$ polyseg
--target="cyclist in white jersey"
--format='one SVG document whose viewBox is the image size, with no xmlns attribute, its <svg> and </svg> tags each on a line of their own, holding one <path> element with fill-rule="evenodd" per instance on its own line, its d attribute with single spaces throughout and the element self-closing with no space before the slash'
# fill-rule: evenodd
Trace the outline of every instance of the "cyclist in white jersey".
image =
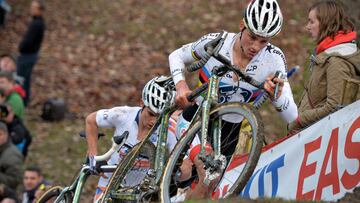
<svg viewBox="0 0 360 203">
<path fill-rule="evenodd" d="M 270 98 L 274 98 L 275 86 L 278 82 L 280 86 L 277 98 L 272 103 L 283 119 L 288 123 L 292 122 L 296 119 L 298 114 L 296 105 L 294 101 L 290 86 L 286 78 L 281 79 L 273 77 L 276 71 L 281 71 L 285 77 L 287 65 L 284 54 L 280 49 L 269 42 L 271 38 L 280 32 L 283 21 L 282 13 L 276 0 L 254 0 L 250 1 L 244 13 L 244 17 L 240 24 L 240 33 L 225 33 L 226 37 L 219 53 L 241 69 L 259 82 L 264 82 L 264 88 L 270 94 Z M 176 85 L 176 103 L 180 106 L 184 108 L 184 112 L 179 118 L 177 125 L 177 137 L 181 134 L 188 125 L 198 106 L 197 104 L 190 103 L 187 98 L 191 91 L 185 81 L 184 72 L 185 66 L 199 60 L 204 57 L 206 44 L 217 37 L 220 33 L 212 33 L 201 37 L 198 41 L 187 44 L 172 52 L 169 57 L 170 70 Z M 222 103 L 233 101 L 250 103 L 256 102 L 256 100 L 261 93 L 261 90 L 239 79 L 232 71 L 221 78 L 220 83 L 220 89 L 219 102 Z M 211 57 L 208 62 L 202 68 L 199 73 L 199 83 L 205 83 L 211 75 L 211 70 L 216 66 L 221 65 L 221 62 Z M 199 148 L 192 147 L 189 158 L 199 153 Z M 209 194 L 205 186 L 196 193 Z M 191 198 L 191 194 L 187 194 L 187 197 Z"/>
<path fill-rule="evenodd" d="M 154 124 L 158 115 L 162 112 L 166 101 L 174 97 L 175 92 L 167 92 L 160 82 L 164 77 L 156 77 L 148 82 L 145 86 L 142 92 L 142 97 L 141 106 L 135 107 L 123 106 L 99 110 L 88 115 L 86 119 L 86 135 L 88 146 L 88 156 L 90 160 L 90 166 L 93 173 L 100 173 L 97 169 L 96 163 L 93 157 L 97 155 L 98 129 L 101 128 L 115 128 L 114 135 L 118 135 L 122 134 L 126 131 L 128 131 L 129 135 L 124 146 L 111 156 L 110 160 L 106 161 L 108 165 L 114 165 L 118 164 L 122 158 L 126 155 L 131 148 L 145 138 L 151 128 Z M 112 173 L 105 173 L 100 177 L 96 191 L 94 202 L 98 201 L 105 190 Z M 126 181 L 127 184 L 132 184 L 140 180 L 147 173 L 140 170 L 133 173 L 135 174 L 129 177 Z M 176 137 L 169 134 L 167 142 L 167 147 L 171 150 L 174 146 L 176 142 Z M 156 143 L 157 139 L 157 133 L 155 132 L 150 139 L 151 142 Z M 149 160 L 141 160 L 142 163 Z M 147 164 L 143 164 L 142 165 L 147 166 Z"/>
</svg>

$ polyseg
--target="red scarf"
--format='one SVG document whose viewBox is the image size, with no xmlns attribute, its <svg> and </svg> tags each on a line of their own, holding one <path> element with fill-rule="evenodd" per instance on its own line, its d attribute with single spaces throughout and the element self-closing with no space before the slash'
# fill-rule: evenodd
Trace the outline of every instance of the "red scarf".
<svg viewBox="0 0 360 203">
<path fill-rule="evenodd" d="M 14 92 L 18 93 L 22 98 L 25 98 L 26 94 L 25 90 L 18 84 L 15 84 L 12 89 L 11 89 L 5 93 L 5 95 L 9 95 Z"/>
<path fill-rule="evenodd" d="M 328 36 L 324 40 L 320 42 L 316 48 L 316 54 L 318 54 L 329 48 L 339 44 L 350 42 L 356 39 L 356 37 L 357 33 L 354 31 L 347 33 L 344 32 L 344 31 L 340 31 L 335 35 L 334 39 Z"/>
</svg>

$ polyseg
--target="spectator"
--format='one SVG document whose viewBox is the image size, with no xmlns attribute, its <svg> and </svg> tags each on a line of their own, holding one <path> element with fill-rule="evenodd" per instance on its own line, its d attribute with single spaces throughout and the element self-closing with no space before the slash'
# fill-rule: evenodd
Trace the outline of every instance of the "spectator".
<svg viewBox="0 0 360 203">
<path fill-rule="evenodd" d="M 19 202 L 18 199 L 16 192 L 7 186 L 3 184 L 0 184 L 0 202 L 3 203 L 15 203 Z"/>
<path fill-rule="evenodd" d="M 13 111 L 20 119 L 24 119 L 24 114 L 25 108 L 24 103 L 22 98 L 23 92 L 20 91 L 17 87 L 14 79 L 12 74 L 9 72 L 0 72 L 0 89 L 2 89 L 5 93 L 5 102 L 9 104 L 11 107 Z"/>
<path fill-rule="evenodd" d="M 354 26 L 345 13 L 342 7 L 337 1 L 331 0 L 317 2 L 309 9 L 308 18 L 308 22 L 306 28 L 309 32 L 317 44 L 315 51 L 311 58 L 310 68 L 311 72 L 309 80 L 306 84 L 305 90 L 299 105 L 298 113 L 298 118 L 289 125 L 290 134 L 294 134 L 301 129 L 308 126 L 335 111 L 342 105 L 342 96 L 346 81 L 354 79 L 359 79 L 360 75 L 360 52 L 355 43 L 356 35 L 354 31 Z"/>
<path fill-rule="evenodd" d="M 24 174 L 23 179 L 23 183 L 25 191 L 22 198 L 22 203 L 32 203 L 35 198 L 36 200 L 36 196 L 39 197 L 41 192 L 44 191 L 47 186 L 49 186 L 49 183 L 44 179 L 40 168 L 36 166 L 31 166 L 26 168 Z"/>
<path fill-rule="evenodd" d="M 16 191 L 17 186 L 21 183 L 22 177 L 23 157 L 21 154 L 12 143 L 9 138 L 8 133 L 7 127 L 4 123 L 0 122 L 0 178 L 0 183 L 1 183 L 7 186 L 13 190 Z"/>
<path fill-rule="evenodd" d="M 0 28 L 4 26 L 4 24 L 6 12 L 2 5 L 2 2 L 5 0 L 0 0 Z"/>
<path fill-rule="evenodd" d="M 30 133 L 26 127 L 23 123 L 22 120 L 17 117 L 12 111 L 10 106 L 5 104 L 0 104 L 0 120 L 6 124 L 8 129 L 9 135 L 13 144 L 17 147 L 19 151 L 23 154 L 24 158 L 26 158 L 28 150 L 29 145 L 30 146 L 32 139 L 32 137 Z"/>
<path fill-rule="evenodd" d="M 5 21 L 5 19 L 6 13 L 11 11 L 11 7 L 10 6 L 6 1 L 7 0 L 0 0 L 0 28 L 3 27 L 4 27 Z"/>
<path fill-rule="evenodd" d="M 16 64 L 15 59 L 12 55 L 8 54 L 4 54 L 0 56 L 0 65 L 1 71 L 6 71 L 11 72 L 16 71 Z"/>
<path fill-rule="evenodd" d="M 45 29 L 45 23 L 42 15 L 44 10 L 44 4 L 42 0 L 32 0 L 30 11 L 33 19 L 29 25 L 28 29 L 21 42 L 19 46 L 19 50 L 20 54 L 17 61 L 17 71 L 18 75 L 24 77 L 24 82 L 23 86 L 26 92 L 26 95 L 24 101 L 26 107 L 30 98 L 30 94 L 31 76 L 33 68 L 36 63 L 38 59 L 38 55 L 44 35 Z"/>
<path fill-rule="evenodd" d="M 13 73 L 14 78 L 17 83 L 19 87 L 17 88 L 21 88 L 24 96 L 25 98 L 25 92 L 21 86 L 20 85 L 23 85 L 24 81 L 24 78 L 20 76 L 17 75 L 16 70 L 16 62 L 14 56 L 13 56 L 9 54 L 4 54 L 0 56 L 0 71 L 4 71 Z"/>
</svg>

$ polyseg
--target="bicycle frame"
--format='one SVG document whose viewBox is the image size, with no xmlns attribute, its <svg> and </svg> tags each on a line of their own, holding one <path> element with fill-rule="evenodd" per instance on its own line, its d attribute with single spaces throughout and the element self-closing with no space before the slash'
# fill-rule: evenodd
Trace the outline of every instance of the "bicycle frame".
<svg viewBox="0 0 360 203">
<path fill-rule="evenodd" d="M 166 148 L 166 144 L 167 140 L 168 132 L 169 119 L 171 115 L 176 109 L 175 107 L 166 109 L 165 110 L 161 117 L 159 118 L 160 122 L 160 126 L 159 133 L 156 150 L 155 162 L 154 169 L 156 173 L 156 184 L 158 184 L 161 178 L 164 167 L 165 162 Z"/>
<path fill-rule="evenodd" d="M 71 184 L 71 185 L 64 188 L 55 200 L 54 203 L 57 203 L 64 199 L 65 196 L 69 194 L 73 199 L 72 198 L 72 203 L 76 203 L 80 202 L 80 197 L 84 186 L 88 178 L 91 174 L 90 173 L 89 166 L 84 164 L 81 169 L 74 181 Z M 111 172 L 115 171 L 116 167 L 116 165 L 104 165 L 106 166 L 101 166 L 101 170 L 105 172 Z M 70 194 L 74 193 L 73 194 L 73 195 Z"/>
<path fill-rule="evenodd" d="M 71 201 L 68 200 L 72 200 L 73 203 L 78 203 L 80 200 L 80 196 L 84 185 L 88 177 L 91 175 L 90 168 L 87 164 L 83 164 L 81 169 L 74 181 L 70 184 L 72 185 L 66 187 L 62 189 L 60 193 L 56 198 L 54 202 L 57 203 L 61 201 L 66 200 L 67 203 Z M 122 147 L 124 144 L 130 132 L 126 131 L 121 135 L 117 135 L 113 137 L 112 141 L 112 145 L 110 149 L 104 154 L 99 156 L 95 156 L 94 159 L 97 161 L 101 161 L 108 160 L 112 154 L 116 151 L 118 147 Z M 115 171 L 117 166 L 115 165 L 104 165 L 100 167 L 100 170 L 105 173 L 108 172 L 113 172 Z M 80 136 L 84 137 L 87 135 L 80 133 Z M 41 197 L 40 199 L 43 198 L 47 198 L 45 197 Z M 46 202 L 49 199 L 45 199 Z"/>
<path fill-rule="evenodd" d="M 193 96 L 196 97 L 202 93 L 207 89 L 208 90 L 206 99 L 202 103 L 201 108 L 198 109 L 195 115 L 190 123 L 194 123 L 194 121 L 199 118 L 201 112 L 202 125 L 201 144 L 201 153 L 205 154 L 206 141 L 207 135 L 207 127 L 209 123 L 209 118 L 210 110 L 213 105 L 218 103 L 218 94 L 219 78 L 216 72 L 219 70 L 214 69 L 214 75 L 209 79 L 208 88 L 200 87 L 195 91 Z M 163 172 L 165 161 L 166 142 L 167 140 L 168 126 L 170 115 L 176 110 L 176 106 L 171 108 L 167 108 L 164 112 L 158 119 L 152 130 L 151 129 L 149 134 L 144 140 L 144 142 L 149 138 L 157 127 L 157 125 L 161 125 L 160 126 L 156 151 L 155 165 L 154 169 L 156 172 L 156 184 L 158 184 L 161 178 Z M 214 143 L 215 148 L 214 150 L 216 159 L 221 155 L 220 149 L 221 129 L 220 131 L 221 121 L 216 122 L 218 123 L 212 124 L 215 131 L 214 135 L 215 145 Z"/>
<path fill-rule="evenodd" d="M 89 171 L 89 167 L 85 165 L 83 165 L 83 166 L 75 180 L 70 186 L 66 187 L 61 191 L 60 195 L 56 198 L 55 203 L 58 203 L 64 196 L 70 192 L 74 192 L 73 199 L 72 203 L 73 202 L 77 203 L 80 199 L 80 195 L 82 191 L 84 185 L 86 181 L 90 174 Z"/>
</svg>

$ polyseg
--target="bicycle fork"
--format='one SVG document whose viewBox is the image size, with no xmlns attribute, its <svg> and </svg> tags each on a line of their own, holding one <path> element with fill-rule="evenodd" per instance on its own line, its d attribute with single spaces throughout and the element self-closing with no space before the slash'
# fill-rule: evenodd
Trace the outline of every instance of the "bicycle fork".
<svg viewBox="0 0 360 203">
<path fill-rule="evenodd" d="M 201 151 L 199 155 L 199 159 L 204 163 L 205 175 L 204 184 L 208 185 L 214 180 L 221 176 L 222 172 L 226 166 L 226 157 L 221 154 L 221 118 L 214 120 L 212 124 L 213 134 L 213 154 L 206 153 L 206 146 L 208 134 L 209 119 L 210 111 L 211 107 L 218 101 L 218 91 L 217 89 L 219 81 L 219 76 L 215 75 L 210 79 L 208 92 L 206 100 L 202 104 L 202 115 L 201 120 L 202 124 L 201 129 Z"/>
</svg>

